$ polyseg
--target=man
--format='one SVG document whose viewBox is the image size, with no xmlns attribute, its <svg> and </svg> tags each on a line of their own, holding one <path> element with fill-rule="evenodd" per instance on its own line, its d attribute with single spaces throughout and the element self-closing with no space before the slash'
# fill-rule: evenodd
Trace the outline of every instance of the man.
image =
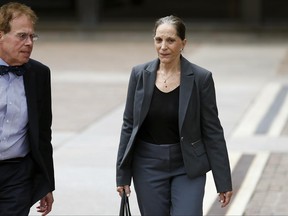
<svg viewBox="0 0 288 216">
<path fill-rule="evenodd" d="M 51 211 L 53 202 L 53 196 L 52 192 L 55 189 L 51 139 L 51 124 L 52 120 L 51 101 L 50 69 L 46 66 L 37 61 L 30 59 L 34 41 L 38 38 L 34 31 L 34 26 L 37 20 L 37 16 L 31 8 L 23 4 L 10 2 L 0 7 L 0 215 L 7 216 L 28 215 L 31 207 L 34 203 L 40 200 L 40 204 L 37 208 L 42 215 L 46 215 Z"/>
</svg>

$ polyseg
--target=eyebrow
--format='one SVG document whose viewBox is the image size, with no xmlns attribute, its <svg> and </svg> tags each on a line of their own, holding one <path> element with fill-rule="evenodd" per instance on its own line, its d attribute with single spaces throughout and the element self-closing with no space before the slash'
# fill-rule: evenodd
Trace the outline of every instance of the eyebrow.
<svg viewBox="0 0 288 216">
<path fill-rule="evenodd" d="M 176 40 L 176 37 L 172 37 L 170 36 L 166 38 L 164 39 L 166 40 Z M 155 36 L 154 39 L 163 39 L 163 38 L 159 36 Z"/>
</svg>

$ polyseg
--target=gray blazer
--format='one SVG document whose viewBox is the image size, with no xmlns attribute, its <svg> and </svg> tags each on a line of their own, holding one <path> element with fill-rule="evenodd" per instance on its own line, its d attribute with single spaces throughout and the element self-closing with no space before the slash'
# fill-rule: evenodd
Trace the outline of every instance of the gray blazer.
<svg viewBox="0 0 288 216">
<path fill-rule="evenodd" d="M 222 127 L 219 120 L 216 102 L 214 83 L 211 72 L 207 70 L 189 62 L 188 60 L 181 56 L 181 73 L 180 84 L 179 107 L 179 123 L 180 141 L 183 157 L 185 169 L 189 177 L 193 178 L 204 174 L 212 170 L 217 192 L 223 192 L 232 191 L 232 187 L 231 174 L 228 155 Z M 133 67 L 129 82 L 127 98 L 124 113 L 116 166 L 117 174 L 117 185 L 130 185 L 133 175 L 131 167 L 133 158 L 133 146 L 137 137 L 137 133 L 143 122 L 149 109 L 156 78 L 156 72 L 159 66 L 159 60 L 156 59 L 150 62 Z"/>
</svg>

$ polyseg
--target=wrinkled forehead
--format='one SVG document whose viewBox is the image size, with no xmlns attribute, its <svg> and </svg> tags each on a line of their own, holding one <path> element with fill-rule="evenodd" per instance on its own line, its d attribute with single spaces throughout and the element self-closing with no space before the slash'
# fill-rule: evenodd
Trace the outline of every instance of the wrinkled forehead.
<svg viewBox="0 0 288 216">
<path fill-rule="evenodd" d="M 18 14 L 17 16 L 13 17 L 13 18 L 10 22 L 10 24 L 11 30 L 17 28 L 17 29 L 21 28 L 25 28 L 32 29 L 34 28 L 34 24 L 30 17 L 24 14 Z"/>
<path fill-rule="evenodd" d="M 170 24 L 168 24 L 164 23 L 164 24 L 159 25 L 156 30 L 155 35 L 155 37 L 164 37 L 162 36 L 169 37 L 178 37 L 176 29 L 174 25 Z"/>
</svg>

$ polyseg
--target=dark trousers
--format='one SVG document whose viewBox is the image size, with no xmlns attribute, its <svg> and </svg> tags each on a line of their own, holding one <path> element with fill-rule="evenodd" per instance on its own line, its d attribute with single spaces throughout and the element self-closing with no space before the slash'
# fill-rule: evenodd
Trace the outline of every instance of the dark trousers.
<svg viewBox="0 0 288 216">
<path fill-rule="evenodd" d="M 0 161 L 0 215 L 7 216 L 24 216 L 28 215 L 30 210 L 31 204 L 32 178 L 33 172 L 33 162 L 29 155 L 21 159 Z"/>
<path fill-rule="evenodd" d="M 141 214 L 144 216 L 167 216 L 171 215 L 176 216 L 199 216 L 203 215 L 203 202 L 206 179 L 206 175 L 200 176 L 196 178 L 192 179 L 187 176 L 184 167 L 180 144 L 171 144 L 159 145 L 138 141 L 136 144 L 133 162 L 133 181 Z"/>
</svg>

